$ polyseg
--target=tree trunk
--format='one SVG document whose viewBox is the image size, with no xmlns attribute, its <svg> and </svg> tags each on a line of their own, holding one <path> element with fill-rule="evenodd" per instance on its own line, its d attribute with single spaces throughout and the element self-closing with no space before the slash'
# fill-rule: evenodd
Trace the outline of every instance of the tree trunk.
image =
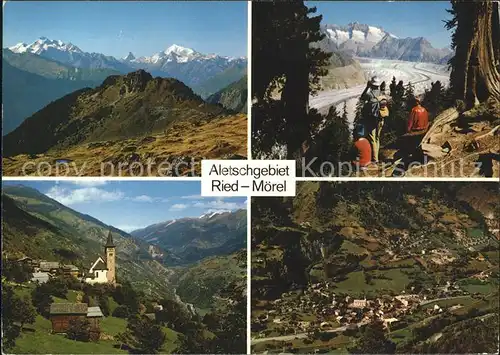
<svg viewBox="0 0 500 355">
<path fill-rule="evenodd" d="M 453 71 L 451 77 L 451 84 L 454 89 L 458 99 L 464 100 L 468 109 L 475 104 L 476 98 L 479 102 L 483 102 L 490 98 L 500 101 L 500 76 L 499 72 L 500 50 L 498 2 L 483 1 L 481 2 L 456 2 L 456 7 L 458 22 L 456 31 L 457 37 L 456 53 L 453 62 Z"/>
</svg>

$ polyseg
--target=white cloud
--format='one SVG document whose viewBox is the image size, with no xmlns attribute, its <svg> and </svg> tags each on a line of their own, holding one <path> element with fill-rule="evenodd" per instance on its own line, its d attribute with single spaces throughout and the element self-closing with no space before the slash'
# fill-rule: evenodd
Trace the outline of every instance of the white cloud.
<svg viewBox="0 0 500 355">
<path fill-rule="evenodd" d="M 185 195 L 187 196 L 182 196 L 181 199 L 182 199 L 199 200 L 204 198 L 203 196 L 199 195 Z"/>
<path fill-rule="evenodd" d="M 185 209 L 188 208 L 188 205 L 184 204 L 175 204 L 170 207 L 170 211 L 180 211 Z"/>
<path fill-rule="evenodd" d="M 156 200 L 152 197 L 147 195 L 141 195 L 133 197 L 132 196 L 131 200 L 137 202 L 153 202 Z"/>
<path fill-rule="evenodd" d="M 64 188 L 59 185 L 54 185 L 46 194 L 47 196 L 65 205 L 69 205 L 81 203 L 98 202 L 107 202 L 121 200 L 125 197 L 124 193 L 120 191 L 108 191 L 94 187 L 88 187 L 73 189 Z"/>
<path fill-rule="evenodd" d="M 108 182 L 104 180 L 72 180 L 66 182 L 79 186 L 86 187 L 103 186 L 107 184 Z"/>
<path fill-rule="evenodd" d="M 234 202 L 226 201 L 223 199 L 218 199 L 210 201 L 199 201 L 193 204 L 193 207 L 198 208 L 207 209 L 213 212 L 218 211 L 233 210 L 242 209 L 246 209 L 247 206 L 246 201 L 242 203 L 240 202 Z"/>
</svg>

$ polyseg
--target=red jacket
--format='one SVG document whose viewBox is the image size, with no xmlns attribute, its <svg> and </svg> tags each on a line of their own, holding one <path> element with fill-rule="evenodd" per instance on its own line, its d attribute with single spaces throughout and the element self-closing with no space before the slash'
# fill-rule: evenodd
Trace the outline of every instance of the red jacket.
<svg viewBox="0 0 500 355">
<path fill-rule="evenodd" d="M 408 121 L 407 132 L 427 130 L 429 125 L 428 113 L 426 109 L 420 105 L 416 105 L 412 110 Z"/>
<path fill-rule="evenodd" d="M 359 164 L 359 166 L 367 166 L 371 161 L 371 146 L 369 142 L 366 138 L 359 138 L 354 144 L 355 149 L 356 147 L 356 153 L 358 160 L 353 162 Z"/>
</svg>

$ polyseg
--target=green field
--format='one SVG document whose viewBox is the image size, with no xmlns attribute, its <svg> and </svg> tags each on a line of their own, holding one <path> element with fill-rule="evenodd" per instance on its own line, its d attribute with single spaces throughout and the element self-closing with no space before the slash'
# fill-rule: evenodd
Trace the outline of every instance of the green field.
<svg viewBox="0 0 500 355">
<path fill-rule="evenodd" d="M 409 277 L 399 269 L 391 269 L 387 270 L 368 272 L 370 276 L 373 276 L 371 284 L 367 284 L 364 275 L 365 271 L 357 271 L 349 273 L 347 279 L 335 284 L 337 292 L 345 293 L 355 297 L 371 294 L 380 294 L 381 291 L 392 291 L 398 293 L 405 289 L 410 281 Z"/>
<path fill-rule="evenodd" d="M 25 330 L 16 341 L 16 345 L 11 353 L 22 354 L 55 354 L 59 353 L 70 354 L 91 354 L 89 353 L 102 354 L 128 353 L 114 347 L 115 342 L 111 341 L 88 342 L 88 343 L 70 340 L 59 334 L 50 334 L 51 328 L 51 322 L 48 320 L 38 315 L 35 322 L 29 330 Z"/>
<path fill-rule="evenodd" d="M 112 340 L 101 340 L 97 342 L 80 342 L 67 339 L 63 334 L 51 334 L 51 321 L 37 315 L 36 322 L 32 325 L 28 325 L 22 334 L 16 341 L 16 345 L 11 353 L 22 354 L 55 354 L 59 353 L 64 354 L 91 354 L 89 353 L 100 354 L 128 353 L 113 346 L 118 344 Z M 101 320 L 101 329 L 104 334 L 115 336 L 126 329 L 127 321 L 123 319 L 112 317 L 106 317 Z M 178 333 L 168 328 L 164 327 L 164 331 L 166 335 L 166 340 L 162 353 L 172 353 L 177 347 Z"/>
<path fill-rule="evenodd" d="M 444 300 L 442 300 L 430 303 L 423 306 L 421 307 L 424 309 L 432 308 L 436 304 L 440 306 L 441 308 L 445 308 L 460 304 L 463 306 L 466 306 L 475 303 L 477 300 L 469 296 L 464 296 L 462 297 L 455 298 Z"/>
</svg>

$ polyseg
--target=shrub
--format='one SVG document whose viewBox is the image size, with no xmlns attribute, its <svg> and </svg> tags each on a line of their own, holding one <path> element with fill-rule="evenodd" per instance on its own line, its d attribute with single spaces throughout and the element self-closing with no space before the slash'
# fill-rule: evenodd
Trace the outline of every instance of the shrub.
<svg viewBox="0 0 500 355">
<path fill-rule="evenodd" d="M 112 314 L 113 317 L 122 318 L 127 318 L 130 316 L 130 312 L 127 306 L 123 305 L 119 305 L 121 306 L 116 307 Z"/>
<path fill-rule="evenodd" d="M 88 320 L 84 319 L 75 319 L 70 321 L 68 329 L 65 336 L 69 339 L 78 341 L 87 342 L 90 340 L 90 324 Z"/>
</svg>

